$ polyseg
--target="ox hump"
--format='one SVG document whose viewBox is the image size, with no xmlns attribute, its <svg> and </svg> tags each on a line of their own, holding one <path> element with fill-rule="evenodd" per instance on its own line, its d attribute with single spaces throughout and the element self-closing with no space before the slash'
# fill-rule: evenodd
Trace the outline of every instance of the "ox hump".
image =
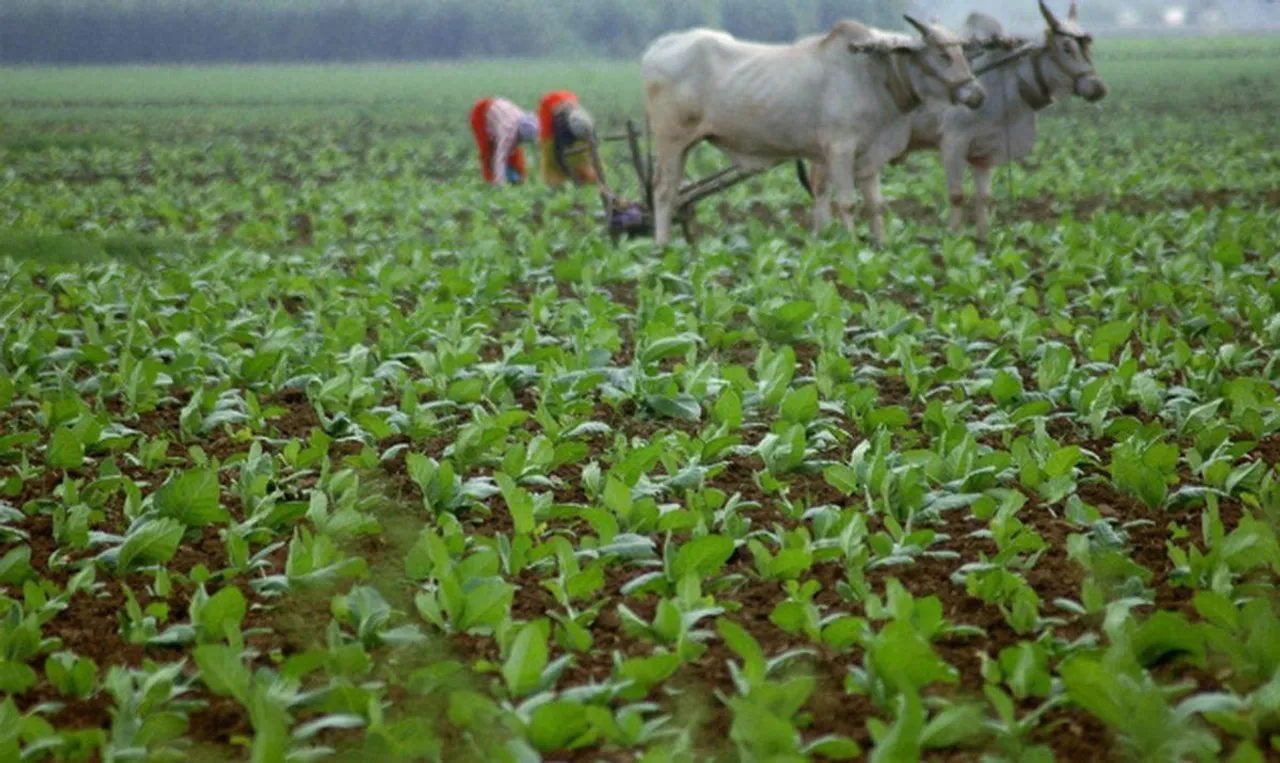
<svg viewBox="0 0 1280 763">
<path fill-rule="evenodd" d="M 876 40 L 875 32 L 864 24 L 853 19 L 842 19 L 836 21 L 822 41 L 823 45 L 834 40 L 838 40 L 851 44 L 863 45 L 868 44 Z"/>
<path fill-rule="evenodd" d="M 995 18 L 988 14 L 980 12 L 972 12 L 965 20 L 962 31 L 964 36 L 972 38 L 989 38 L 1003 36 L 1004 32 L 1002 24 Z"/>
<path fill-rule="evenodd" d="M 948 29 L 937 23 L 932 23 L 928 25 L 930 34 L 930 38 L 933 43 L 940 46 L 953 45 L 962 43 L 961 39 Z"/>
</svg>

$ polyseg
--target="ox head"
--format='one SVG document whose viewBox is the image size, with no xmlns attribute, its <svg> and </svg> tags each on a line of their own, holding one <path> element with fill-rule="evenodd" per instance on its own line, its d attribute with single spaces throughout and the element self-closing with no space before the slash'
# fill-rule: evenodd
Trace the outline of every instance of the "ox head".
<svg viewBox="0 0 1280 763">
<path fill-rule="evenodd" d="M 1094 69 L 1091 57 L 1092 38 L 1078 24 L 1078 8 L 1073 0 L 1065 22 L 1058 19 L 1043 0 L 1039 0 L 1039 8 L 1047 24 L 1046 37 L 1046 49 L 1054 66 L 1071 84 L 1072 93 L 1092 103 L 1099 101 L 1107 95 L 1108 87 Z"/>
<path fill-rule="evenodd" d="M 920 32 L 924 44 L 915 57 L 926 79 L 945 86 L 950 103 L 963 105 L 971 109 L 980 108 L 985 101 L 986 93 L 971 70 L 964 54 L 961 40 L 937 23 L 925 24 L 908 15 L 904 15 L 905 20 Z M 934 83 L 922 83 L 926 92 Z"/>
</svg>

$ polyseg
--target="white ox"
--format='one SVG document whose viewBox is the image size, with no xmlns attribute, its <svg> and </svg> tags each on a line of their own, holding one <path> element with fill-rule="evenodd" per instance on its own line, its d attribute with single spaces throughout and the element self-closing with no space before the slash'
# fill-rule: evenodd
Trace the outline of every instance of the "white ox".
<svg viewBox="0 0 1280 763">
<path fill-rule="evenodd" d="M 1092 65 L 1089 35 L 1077 25 L 1077 8 L 1073 1 L 1066 22 L 1058 20 L 1042 0 L 1039 5 L 1047 26 L 1043 41 L 1020 47 L 1009 63 L 979 74 L 979 79 L 990 96 L 978 111 L 955 106 L 922 108 L 912 114 L 912 137 L 905 153 L 891 162 L 895 164 L 917 150 L 939 150 L 947 179 L 951 233 L 958 233 L 963 225 L 965 164 L 971 166 L 976 190 L 974 206 L 978 240 L 985 241 L 989 231 L 988 212 L 993 168 L 1026 157 L 1035 145 L 1037 113 L 1057 100 L 1075 95 L 1091 103 L 1103 99 L 1109 90 Z M 1004 34 L 999 22 L 983 13 L 971 13 L 962 31 L 967 47 L 980 51 L 970 64 L 980 72 L 984 64 L 996 63 L 1007 55 L 998 47 L 1010 48 L 1010 42 L 993 46 Z M 811 188 L 818 198 L 827 184 L 825 168 L 815 162 Z M 801 180 L 805 183 L 802 165 Z"/>
<path fill-rule="evenodd" d="M 672 217 L 689 149 L 705 139 L 730 156 L 739 174 L 752 175 L 794 158 L 820 162 L 833 169 L 835 199 L 846 228 L 853 234 L 853 194 L 855 178 L 868 206 L 873 237 L 883 244 L 883 205 L 879 176 L 881 167 L 906 149 L 911 133 L 910 114 L 919 104 L 981 106 L 986 95 L 970 71 L 958 38 L 938 25 L 926 25 L 906 16 L 923 39 L 871 29 L 855 21 L 839 20 L 826 35 L 814 35 L 790 44 L 763 44 L 739 40 L 724 32 L 700 28 L 664 35 L 653 42 L 641 57 L 646 111 L 658 149 L 654 194 L 655 242 L 661 247 L 669 241 Z M 830 220 L 831 197 L 828 189 L 815 210 L 814 233 Z"/>
</svg>

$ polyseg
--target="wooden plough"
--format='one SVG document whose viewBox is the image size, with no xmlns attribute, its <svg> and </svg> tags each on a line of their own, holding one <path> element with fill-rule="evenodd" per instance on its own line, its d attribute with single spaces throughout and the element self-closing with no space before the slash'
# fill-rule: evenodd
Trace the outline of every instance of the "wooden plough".
<svg viewBox="0 0 1280 763">
<path fill-rule="evenodd" d="M 586 146 L 571 148 L 568 153 L 590 152 L 605 212 L 610 240 L 615 243 L 622 237 L 652 236 L 653 232 L 653 169 L 651 160 L 647 160 L 640 147 L 640 130 L 634 120 L 628 120 L 623 133 L 605 135 L 591 141 Z M 690 225 L 695 205 L 701 200 L 724 191 L 756 175 L 760 171 L 746 171 L 736 167 L 728 167 L 700 180 L 685 182 L 680 189 L 672 222 L 680 224 L 687 239 L 693 241 Z M 626 141 L 630 153 L 631 163 L 644 198 L 637 202 L 627 202 L 618 198 L 609 185 L 599 155 L 598 143 Z"/>
</svg>

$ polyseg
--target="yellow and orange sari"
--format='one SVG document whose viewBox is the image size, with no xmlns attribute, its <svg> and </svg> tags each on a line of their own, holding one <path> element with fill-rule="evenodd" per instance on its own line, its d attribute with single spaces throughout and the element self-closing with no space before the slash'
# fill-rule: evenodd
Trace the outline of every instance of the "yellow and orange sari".
<svg viewBox="0 0 1280 763">
<path fill-rule="evenodd" d="M 548 186 L 558 186 L 570 181 L 580 184 L 595 184 L 597 180 L 589 152 L 584 151 L 565 156 L 564 167 L 557 159 L 557 140 L 562 141 L 561 151 L 586 145 L 584 140 L 578 140 L 568 143 L 563 136 L 558 136 L 554 123 L 557 113 L 564 109 L 578 107 L 577 95 L 570 91 L 554 91 L 544 96 L 539 106 L 541 170 L 544 181 Z"/>
</svg>

